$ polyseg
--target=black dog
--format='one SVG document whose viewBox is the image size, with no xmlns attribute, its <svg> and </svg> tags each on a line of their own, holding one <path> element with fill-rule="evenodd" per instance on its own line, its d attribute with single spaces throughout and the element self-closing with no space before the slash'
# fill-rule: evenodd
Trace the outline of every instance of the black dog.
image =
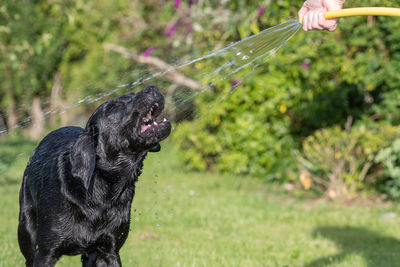
<svg viewBox="0 0 400 267">
<path fill-rule="evenodd" d="M 82 254 L 83 266 L 121 266 L 119 251 L 127 238 L 130 226 L 130 210 L 135 191 L 135 184 L 141 171 L 147 152 L 156 152 L 160 150 L 159 142 L 170 134 L 171 124 L 165 119 L 161 122 L 155 122 L 155 118 L 160 114 L 164 106 L 164 98 L 156 86 L 149 86 L 136 94 L 131 93 L 106 102 L 96 109 L 88 121 L 85 129 L 77 127 L 65 127 L 52 132 L 44 138 L 32 154 L 25 171 L 20 193 L 20 208 L 18 232 L 18 239 L 21 251 L 25 258 L 27 266 L 53 266 L 62 255 L 73 255 Z"/>
</svg>

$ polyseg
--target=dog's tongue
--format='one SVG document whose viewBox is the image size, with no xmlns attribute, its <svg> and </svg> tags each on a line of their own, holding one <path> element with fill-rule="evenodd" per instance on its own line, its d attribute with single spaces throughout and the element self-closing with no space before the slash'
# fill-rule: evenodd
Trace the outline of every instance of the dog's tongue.
<svg viewBox="0 0 400 267">
<path fill-rule="evenodd" d="M 141 133 L 145 132 L 147 129 L 151 127 L 151 125 L 142 125 L 141 128 Z"/>
<path fill-rule="evenodd" d="M 145 132 L 148 129 L 152 127 L 156 127 L 160 124 L 167 122 L 168 121 L 164 118 L 162 122 L 158 122 L 158 123 L 155 121 L 154 120 L 152 124 L 147 124 L 149 125 L 143 124 L 141 126 L 141 130 L 140 128 L 141 133 Z"/>
</svg>

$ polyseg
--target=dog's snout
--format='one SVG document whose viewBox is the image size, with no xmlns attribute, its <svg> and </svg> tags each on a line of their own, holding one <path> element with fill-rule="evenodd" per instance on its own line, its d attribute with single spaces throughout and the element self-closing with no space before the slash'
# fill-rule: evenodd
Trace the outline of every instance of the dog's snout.
<svg viewBox="0 0 400 267">
<path fill-rule="evenodd" d="M 149 85 L 141 90 L 140 92 L 136 94 L 136 98 L 151 105 L 155 104 L 156 103 L 159 107 L 160 110 L 162 110 L 164 106 L 164 97 L 160 91 L 157 86 L 151 85 Z"/>
<path fill-rule="evenodd" d="M 146 87 L 144 90 L 145 93 L 148 94 L 152 95 L 154 97 L 158 97 L 160 94 L 160 92 L 156 86 L 151 85 L 151 86 Z"/>
</svg>

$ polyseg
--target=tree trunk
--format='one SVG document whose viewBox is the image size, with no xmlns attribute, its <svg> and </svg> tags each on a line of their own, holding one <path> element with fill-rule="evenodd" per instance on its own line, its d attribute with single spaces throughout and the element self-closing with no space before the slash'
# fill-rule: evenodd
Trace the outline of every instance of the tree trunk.
<svg viewBox="0 0 400 267">
<path fill-rule="evenodd" d="M 40 99 L 38 96 L 34 96 L 33 99 L 31 111 L 32 120 L 32 124 L 30 130 L 30 135 L 32 139 L 36 140 L 40 138 L 44 128 L 44 114 L 41 108 L 41 104 Z"/>
<path fill-rule="evenodd" d="M 0 138 L 6 133 L 7 133 L 8 130 L 7 119 L 2 109 L 0 109 Z"/>
<path fill-rule="evenodd" d="M 11 71 L 7 68 L 7 78 L 8 82 L 6 86 L 7 109 L 7 125 L 8 129 L 7 130 L 8 132 L 12 132 L 17 124 L 17 120 L 16 109 L 15 99 L 12 86 L 12 75 Z"/>
<path fill-rule="evenodd" d="M 56 72 L 54 76 L 53 83 L 50 100 L 50 109 L 51 113 L 50 120 L 50 125 L 54 128 L 57 124 L 57 118 L 59 117 L 61 120 L 61 125 L 64 126 L 67 124 L 67 113 L 62 110 L 63 105 L 64 105 L 62 97 L 62 93 L 61 76 L 60 72 Z"/>
</svg>

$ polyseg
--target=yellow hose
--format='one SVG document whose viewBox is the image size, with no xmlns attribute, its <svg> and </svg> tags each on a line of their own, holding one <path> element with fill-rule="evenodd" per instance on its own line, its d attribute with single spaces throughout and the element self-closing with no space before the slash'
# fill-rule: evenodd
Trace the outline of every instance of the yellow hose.
<svg viewBox="0 0 400 267">
<path fill-rule="evenodd" d="M 325 13 L 325 18 L 328 19 L 339 18 L 343 17 L 356 16 L 395 16 L 400 17 L 400 8 L 396 8 L 376 7 L 364 7 L 362 8 L 349 8 L 336 11 L 329 11 Z M 302 25 L 302 18 L 300 18 L 300 22 Z"/>
</svg>

